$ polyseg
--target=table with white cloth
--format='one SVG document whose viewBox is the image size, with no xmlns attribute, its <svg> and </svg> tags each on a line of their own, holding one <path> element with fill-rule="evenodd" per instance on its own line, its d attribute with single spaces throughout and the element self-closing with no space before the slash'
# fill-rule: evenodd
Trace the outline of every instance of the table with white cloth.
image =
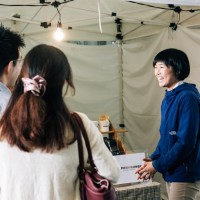
<svg viewBox="0 0 200 200">
<path fill-rule="evenodd" d="M 118 186 L 116 185 L 114 186 L 118 196 L 119 200 L 161 200 L 161 184 L 157 182 L 145 182 L 143 183 L 127 185 L 121 186 L 123 185 Z"/>
</svg>

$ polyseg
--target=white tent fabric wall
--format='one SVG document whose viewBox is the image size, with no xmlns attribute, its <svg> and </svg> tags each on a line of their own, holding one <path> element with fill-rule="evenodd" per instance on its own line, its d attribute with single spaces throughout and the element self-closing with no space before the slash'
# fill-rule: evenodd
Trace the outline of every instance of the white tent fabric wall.
<svg viewBox="0 0 200 200">
<path fill-rule="evenodd" d="M 153 58 L 159 51 L 168 48 L 177 48 L 186 52 L 190 60 L 191 68 L 191 72 L 189 77 L 186 81 L 194 83 L 200 88 L 200 80 L 199 76 L 200 72 L 198 54 L 200 35 L 197 31 L 192 31 L 182 27 L 172 32 L 165 28 L 158 34 L 143 38 L 135 39 L 131 43 L 123 45 L 123 81 L 124 89 L 123 87 L 124 101 L 124 114 L 126 126 L 131 133 L 132 134 L 127 134 L 128 141 L 131 141 L 131 147 L 136 150 L 137 148 L 147 150 L 149 153 L 153 151 L 155 140 L 158 134 L 160 115 L 160 106 L 164 93 L 164 89 L 160 89 L 154 77 L 152 64 Z"/>
<path fill-rule="evenodd" d="M 154 77 L 152 64 L 153 58 L 160 50 L 167 48 L 177 48 L 186 52 L 190 60 L 191 68 L 191 72 L 189 78 L 185 81 L 195 83 L 200 90 L 200 71 L 198 54 L 200 46 L 199 42 L 200 40 L 200 32 L 196 30 L 190 30 L 186 28 L 180 27 L 177 30 L 172 32 L 165 28 L 155 35 L 150 36 L 133 40 L 131 43 L 123 45 L 123 84 L 124 86 L 123 90 L 124 98 L 124 115 L 126 128 L 128 129 L 130 134 L 126 134 L 126 141 L 129 141 L 129 148 L 138 151 L 146 151 L 148 155 L 153 151 L 159 137 L 160 107 L 161 101 L 164 94 L 164 89 L 159 88 Z M 165 185 L 160 175 L 156 175 L 155 179 L 162 183 L 163 198 L 166 198 L 166 194 Z"/>
<path fill-rule="evenodd" d="M 108 114 L 115 126 L 124 121 L 125 125 L 129 132 L 125 134 L 124 142 L 129 149 L 135 151 L 146 151 L 149 155 L 154 149 L 159 137 L 160 106 L 164 93 L 164 89 L 159 88 L 153 73 L 152 60 L 156 53 L 163 49 L 171 47 L 182 49 L 188 54 L 191 64 L 191 73 L 188 81 L 195 83 L 200 89 L 200 80 L 199 76 L 200 72 L 198 53 L 200 37 L 199 31 L 195 30 L 190 30 L 180 26 L 176 31 L 171 32 L 168 28 L 163 28 L 160 33 L 145 37 L 135 39 L 128 43 L 122 45 L 120 50 L 119 45 L 103 46 L 81 46 L 62 43 L 53 44 L 65 52 L 68 57 L 73 70 L 75 83 L 77 91 L 75 97 L 68 97 L 66 100 L 72 110 L 80 111 L 85 113 L 93 120 L 97 120 L 99 115 L 104 113 Z M 27 49 L 29 49 L 37 44 L 42 43 L 52 44 L 51 40 L 41 37 L 36 37 L 26 38 Z M 156 176 L 156 180 L 162 181 L 161 176 Z M 163 194 L 165 194 L 165 187 L 163 184 Z"/>
<path fill-rule="evenodd" d="M 188 54 L 191 65 L 191 71 L 190 76 L 187 81 L 195 83 L 200 90 L 200 69 L 199 60 L 200 38 L 199 10 L 193 13 L 187 12 L 181 12 L 181 19 L 176 31 L 172 31 L 169 25 L 174 14 L 173 11 L 152 8 L 118 0 L 100 0 L 103 34 L 100 33 L 98 21 L 97 2 L 96 0 L 80 0 L 69 3 L 61 8 L 63 26 L 70 40 L 107 41 L 111 41 L 115 40 L 116 31 L 115 16 L 110 17 L 112 12 L 122 19 L 122 33 L 124 37 L 122 43 L 113 45 L 103 46 L 82 46 L 69 44 L 65 42 L 57 43 L 52 39 L 52 33 L 56 26 L 57 20 L 55 7 L 43 7 L 38 15 L 33 16 L 40 9 L 33 7 L 17 7 L 16 11 L 14 7 L 0 7 L 0 16 L 1 22 L 24 34 L 26 43 L 26 49 L 22 50 L 24 54 L 35 45 L 42 43 L 50 44 L 56 46 L 65 52 L 72 67 L 76 89 L 76 96 L 65 98 L 71 109 L 86 113 L 93 120 L 97 120 L 100 114 L 108 114 L 113 124 L 117 129 L 119 123 L 124 123 L 129 132 L 123 135 L 124 141 L 129 150 L 138 151 L 145 151 L 150 155 L 155 147 L 159 138 L 160 106 L 164 93 L 164 89 L 159 87 L 153 73 L 152 61 L 154 56 L 161 50 L 169 47 L 178 48 L 184 51 Z M 46 29 L 40 28 L 40 23 L 45 18 L 52 19 L 52 27 Z M 16 12 L 20 13 L 23 18 L 14 20 L 8 16 Z M 188 3 L 189 1 L 176 0 L 172 3 L 179 4 L 184 2 Z M 171 1 L 152 0 L 152 1 L 162 3 Z M 161 176 L 156 176 L 156 180 L 162 181 Z M 67 30 L 67 26 L 72 26 L 72 30 Z M 11 2 L 24 2 L 19 0 L 14 0 Z M 193 1 L 194 5 L 199 5 L 197 1 Z M 166 193 L 163 186 L 163 194 Z M 168 8 L 167 4 L 162 6 Z M 27 2 L 34 3 L 33 0 Z M 147 2 L 142 0 L 138 2 Z"/>
<path fill-rule="evenodd" d="M 121 64 L 121 50 L 116 46 L 100 46 L 102 47 L 94 46 L 88 47 L 80 46 L 71 48 L 72 54 L 69 55 L 69 59 L 74 73 L 74 79 L 77 89 L 75 97 L 70 98 L 68 102 L 73 110 L 81 111 L 87 113 L 92 120 L 98 120 L 100 115 L 105 114 L 109 115 L 112 122 L 115 127 L 121 122 L 122 118 L 122 87 Z"/>
<path fill-rule="evenodd" d="M 29 49 L 37 44 L 44 43 L 56 46 L 57 47 L 64 51 L 67 56 L 73 71 L 74 79 L 76 90 L 75 96 L 71 96 L 70 90 L 65 99 L 71 110 L 79 111 L 85 113 L 89 116 L 91 120 L 97 121 L 100 115 L 105 114 L 109 115 L 112 122 L 115 127 L 118 127 L 119 123 L 122 123 L 122 90 L 121 57 L 121 49 L 117 45 L 101 46 L 83 46 L 75 45 L 64 43 L 56 43 L 52 44 L 52 40 L 48 38 L 40 40 L 41 36 L 40 37 L 30 38 L 26 38 L 27 49 Z"/>
</svg>

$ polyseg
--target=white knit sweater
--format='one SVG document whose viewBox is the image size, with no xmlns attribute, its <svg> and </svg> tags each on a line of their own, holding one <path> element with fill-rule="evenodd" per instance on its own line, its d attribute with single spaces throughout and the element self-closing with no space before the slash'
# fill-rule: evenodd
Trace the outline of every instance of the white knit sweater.
<svg viewBox="0 0 200 200">
<path fill-rule="evenodd" d="M 10 147 L 7 142 L 0 142 L 0 200 L 79 200 L 79 183 L 77 175 L 77 168 L 79 164 L 77 142 L 74 143 L 67 148 L 62 149 L 56 153 L 46 153 L 39 150 L 29 153 L 20 150 L 16 147 Z M 120 177 L 120 168 L 115 159 L 105 145 L 101 134 L 92 122 L 88 118 L 85 114 L 79 113 L 85 126 L 91 145 L 94 161 L 101 175 L 108 178 L 114 182 Z M 87 156 L 86 149 L 84 145 L 84 157 L 86 162 Z"/>
</svg>

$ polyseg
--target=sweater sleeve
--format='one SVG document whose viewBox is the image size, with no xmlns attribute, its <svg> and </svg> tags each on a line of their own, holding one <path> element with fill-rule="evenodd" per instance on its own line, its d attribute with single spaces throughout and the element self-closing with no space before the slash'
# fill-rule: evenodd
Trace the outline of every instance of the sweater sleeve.
<svg viewBox="0 0 200 200">
<path fill-rule="evenodd" d="M 86 115 L 82 113 L 78 113 L 82 119 L 84 125 L 90 142 L 93 158 L 95 164 L 98 170 L 98 173 L 104 177 L 107 178 L 113 182 L 117 182 L 121 174 L 121 170 L 119 165 L 115 158 L 108 149 L 105 144 L 103 138 L 102 134 L 100 133 L 98 129 L 95 125 Z"/>
<path fill-rule="evenodd" d="M 179 106 L 180 106 L 179 115 L 179 126 L 177 132 L 177 140 L 174 144 L 170 151 L 153 161 L 153 165 L 155 169 L 161 173 L 164 173 L 172 169 L 176 166 L 179 165 L 185 161 L 191 154 L 195 147 L 196 142 L 199 129 L 199 109 L 198 100 L 192 96 L 187 95 L 183 97 L 181 102 Z"/>
</svg>

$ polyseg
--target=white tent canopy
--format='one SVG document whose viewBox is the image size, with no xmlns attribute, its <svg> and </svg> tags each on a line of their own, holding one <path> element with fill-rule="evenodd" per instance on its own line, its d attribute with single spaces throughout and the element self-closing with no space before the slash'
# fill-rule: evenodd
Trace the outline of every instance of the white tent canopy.
<svg viewBox="0 0 200 200">
<path fill-rule="evenodd" d="M 147 36 L 158 32 L 165 27 L 169 27 L 170 23 L 177 23 L 181 26 L 193 28 L 198 28 L 200 23 L 198 19 L 199 15 L 199 7 L 194 5 L 200 4 L 196 1 L 173 1 L 175 7 L 169 7 L 168 4 L 161 4 L 163 2 L 167 3 L 171 1 L 152 1 L 160 4 L 151 4 L 140 1 L 135 2 L 131 1 L 117 0 L 83 0 L 65 1 L 61 0 L 59 1 L 25 0 L 27 1 L 19 0 L 1 0 L 0 7 L 0 20 L 2 23 L 6 23 L 14 28 L 22 34 L 26 36 L 39 35 L 43 32 L 50 33 L 56 28 L 59 17 L 59 12 L 63 28 L 66 32 L 66 40 L 96 40 L 111 41 L 116 40 L 116 35 L 120 33 L 123 37 L 123 41 L 134 39 L 132 38 Z M 180 17 L 179 21 L 179 13 L 173 11 L 179 7 L 181 8 Z M 116 28 L 121 23 L 121 32 Z M 184 6 L 184 4 L 189 4 L 192 6 Z M 46 3 L 38 3 L 40 2 L 48 2 Z M 40 26 L 45 26 L 49 28 L 46 28 Z"/>
<path fill-rule="evenodd" d="M 191 68 L 191 72 L 189 78 L 185 81 L 195 83 L 200 90 L 200 62 L 199 58 L 200 46 L 200 2 L 197 0 L 142 0 L 138 1 L 110 0 L 87 0 L 61 1 L 11 0 L 1 0 L 0 5 L 0 19 L 1 23 L 24 35 L 26 46 L 24 50 L 24 54 L 31 48 L 36 45 L 42 43 L 50 44 L 58 47 L 65 52 L 73 69 L 76 92 L 76 96 L 66 98 L 66 101 L 72 110 L 80 111 L 85 113 L 93 120 L 97 120 L 101 114 L 108 114 L 116 129 L 120 123 L 124 123 L 129 132 L 121 135 L 128 149 L 136 151 L 144 151 L 152 153 L 159 137 L 160 110 L 160 106 L 164 93 L 164 89 L 159 87 L 154 77 L 153 72 L 152 61 L 157 52 L 166 48 L 177 48 L 186 52 L 190 60 Z M 65 38 L 63 42 L 58 43 L 54 41 L 53 34 L 59 20 L 59 15 L 65 34 Z M 70 41 L 77 41 L 81 44 L 85 41 L 105 41 L 108 45 L 81 45 L 68 43 Z M 59 2 L 58 8 L 55 7 L 55 2 Z M 47 28 L 40 26 L 45 24 Z"/>
<path fill-rule="evenodd" d="M 137 0 L 134 2 L 138 2 L 149 3 L 147 4 L 151 3 L 155 3 L 159 4 L 157 3 L 164 4 L 168 4 L 183 5 L 196 6 L 200 6 L 200 4 L 199 0 L 191 0 L 193 1 L 189 0 Z M 128 0 L 133 2 L 135 1 L 133 0 Z"/>
</svg>

